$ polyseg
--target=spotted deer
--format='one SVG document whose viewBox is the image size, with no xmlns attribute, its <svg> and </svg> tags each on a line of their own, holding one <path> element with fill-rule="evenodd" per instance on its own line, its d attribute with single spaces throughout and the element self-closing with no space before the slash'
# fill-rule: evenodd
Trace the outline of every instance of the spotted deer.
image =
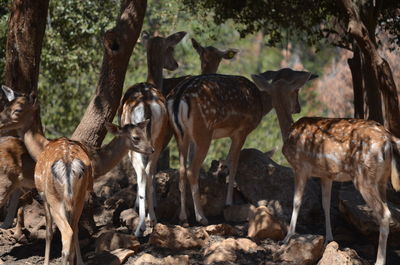
<svg viewBox="0 0 400 265">
<path fill-rule="evenodd" d="M 34 177 L 35 185 L 44 202 L 44 206 L 46 214 L 46 235 L 45 264 L 49 264 L 50 247 L 52 236 L 52 221 L 54 220 L 61 233 L 63 246 L 62 252 L 63 264 L 74 264 L 75 252 L 78 265 L 83 263 L 79 246 L 77 225 L 82 211 L 86 196 L 88 191 L 92 190 L 93 182 L 93 176 L 101 175 L 110 170 L 131 150 L 149 155 L 154 151 L 147 136 L 146 128 L 149 121 L 144 121 L 137 124 L 128 124 L 122 127 L 110 123 L 106 123 L 107 130 L 116 136 L 110 143 L 98 149 L 89 149 L 82 144 L 64 137 L 54 140 L 48 140 L 40 130 L 34 124 L 32 116 L 38 115 L 38 108 L 33 104 L 25 104 L 23 108 L 14 115 L 15 109 L 11 108 L 14 104 L 4 110 L 9 113 L 0 119 L 0 129 L 19 129 L 20 134 L 31 141 L 25 141 L 28 150 L 36 162 Z M 20 95 L 12 101 L 18 101 L 29 96 Z"/>
<path fill-rule="evenodd" d="M 226 161 L 229 171 L 229 180 L 226 201 L 226 205 L 232 204 L 234 178 L 236 174 L 239 154 L 248 134 L 257 127 L 263 117 L 272 109 L 271 98 L 266 92 L 262 92 L 247 78 L 240 76 L 213 74 L 207 74 L 189 78 L 180 84 L 168 101 L 168 108 L 179 150 L 180 174 L 179 186 L 181 197 L 180 221 L 187 225 L 186 202 L 186 179 L 188 179 L 191 189 L 197 221 L 203 224 L 207 224 L 207 220 L 200 205 L 198 181 L 199 171 L 207 153 L 212 140 L 227 137 L 231 138 L 231 144 Z M 294 98 L 298 95 L 287 95 L 288 98 Z M 292 112 L 297 114 L 297 108 Z M 190 158 L 187 164 L 188 154 Z"/>
<path fill-rule="evenodd" d="M 22 190 L 35 188 L 33 175 L 35 163 L 28 153 L 22 140 L 16 137 L 10 136 L 0 137 L 0 208 L 4 206 L 8 203 L 7 213 L 4 221 L 0 226 L 0 228 L 10 228 L 13 223 L 14 217 L 16 213 L 20 196 Z M 13 113 L 3 109 L 0 113 L 0 127 L 2 127 L 2 120 L 9 119 L 20 114 L 26 104 L 32 104 L 35 99 L 33 95 L 26 97 L 21 97 L 17 100 L 14 100 L 14 94 L 6 93 L 11 98 L 5 97 L 7 102 L 4 106 L 5 109 L 14 109 Z M 14 235 L 17 238 L 22 235 L 22 227 L 17 224 L 21 224 L 21 222 L 17 222 Z M 10 91 L 10 89 L 3 85 L 2 87 L 2 91 Z"/>
<path fill-rule="evenodd" d="M 294 123 L 290 111 L 293 106 L 286 95 L 298 92 L 298 88 L 313 77 L 310 73 L 283 69 L 279 71 L 269 71 L 252 77 L 257 86 L 271 96 L 272 104 L 276 111 L 278 117 L 284 143 L 282 151 L 286 158 L 293 168 L 295 175 L 295 188 L 292 217 L 287 235 L 283 242 L 287 243 L 295 232 L 296 223 L 306 182 L 312 176 L 321 178 L 322 202 L 325 216 L 326 232 L 326 242 L 333 240 L 330 221 L 330 211 L 331 189 L 333 181 L 352 181 L 372 211 L 378 222 L 380 231 L 377 258 L 375 264 L 380 265 L 385 264 L 387 239 L 389 231 L 389 223 L 391 215 L 386 202 L 386 190 L 389 177 L 395 190 L 400 191 L 399 167 L 400 157 L 399 146 L 400 140 L 392 135 L 381 125 L 376 122 L 367 120 L 336 118 L 304 117 Z"/>
<path fill-rule="evenodd" d="M 147 199 L 149 218 L 154 224 L 156 220 L 154 209 L 154 198 L 153 177 L 155 173 L 157 162 L 161 152 L 168 143 L 172 135 L 172 131 L 170 127 L 165 98 L 161 93 L 163 85 L 163 77 L 162 72 L 164 68 L 172 71 L 178 68 L 178 64 L 173 56 L 174 48 L 182 39 L 186 34 L 186 32 L 179 32 L 166 37 L 162 37 L 158 36 L 149 38 L 143 40 L 147 51 L 148 74 L 147 82 L 134 85 L 127 90 L 122 99 L 118 113 L 120 124 L 137 123 L 147 119 L 150 120 L 147 130 L 149 137 L 154 148 L 154 153 L 148 156 L 135 152 L 129 152 L 129 156 L 136 173 L 138 186 L 139 222 L 135 232 L 135 236 L 141 236 L 145 226 L 145 214 L 146 216 L 145 204 Z"/>
<path fill-rule="evenodd" d="M 199 55 L 201 67 L 201 74 L 210 74 L 217 73 L 218 68 L 222 59 L 230 60 L 234 58 L 238 52 L 238 50 L 233 48 L 229 48 L 228 50 L 224 51 L 219 49 L 212 46 L 203 47 L 193 38 L 191 38 L 192 45 L 195 49 Z M 192 76 L 188 75 L 180 77 L 173 78 L 169 78 L 163 79 L 163 89 L 162 89 L 164 96 L 168 96 L 171 92 L 179 83 L 188 78 Z"/>
</svg>

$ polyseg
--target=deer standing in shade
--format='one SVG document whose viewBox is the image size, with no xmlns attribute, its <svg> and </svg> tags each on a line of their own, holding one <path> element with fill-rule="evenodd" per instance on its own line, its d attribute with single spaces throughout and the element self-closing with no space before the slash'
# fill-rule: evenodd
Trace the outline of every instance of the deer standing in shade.
<svg viewBox="0 0 400 265">
<path fill-rule="evenodd" d="M 106 124 L 108 131 L 116 135 L 110 143 L 99 149 L 89 149 L 82 144 L 64 137 L 54 140 L 46 139 L 43 133 L 33 121 L 32 116 L 38 115 L 38 107 L 36 101 L 25 105 L 20 110 L 16 112 L 19 105 L 15 103 L 25 98 L 25 102 L 30 102 L 28 96 L 20 95 L 16 99 L 14 93 L 10 88 L 8 97 L 12 103 L 0 114 L 0 129 L 19 129 L 24 138 L 28 150 L 37 163 L 35 168 L 34 177 L 36 187 L 43 200 L 46 214 L 46 236 L 45 265 L 49 264 L 50 248 L 52 237 L 52 221 L 54 220 L 62 235 L 63 251 L 62 249 L 63 264 L 74 264 L 76 252 L 77 264 L 83 264 L 78 241 L 78 223 L 88 191 L 92 190 L 93 182 L 93 175 L 101 175 L 110 170 L 127 154 L 128 150 L 149 154 L 154 151 L 147 136 L 146 129 L 148 122 L 147 120 L 137 124 L 128 124 L 122 127 L 110 123 Z"/>
<path fill-rule="evenodd" d="M 271 96 L 273 105 L 277 114 L 284 142 L 282 151 L 288 161 L 294 169 L 295 177 L 295 190 L 293 202 L 293 210 L 289 230 L 284 242 L 287 243 L 295 232 L 296 223 L 306 182 L 312 176 L 321 178 L 322 202 L 325 216 L 326 234 L 326 242 L 333 241 L 330 220 L 330 206 L 332 181 L 352 181 L 378 220 L 380 233 L 376 265 L 385 264 L 387 239 L 389 231 L 389 223 L 391 215 L 386 202 L 386 190 L 389 177 L 395 190 L 400 191 L 399 165 L 400 159 L 399 145 L 400 140 L 392 135 L 381 125 L 374 121 L 357 119 L 304 117 L 294 123 L 290 111 L 294 106 L 294 102 L 289 101 L 287 95 L 298 93 L 298 89 L 313 77 L 307 72 L 293 71 L 289 69 L 284 69 L 277 71 L 269 71 L 252 77 L 257 86 Z"/>
</svg>

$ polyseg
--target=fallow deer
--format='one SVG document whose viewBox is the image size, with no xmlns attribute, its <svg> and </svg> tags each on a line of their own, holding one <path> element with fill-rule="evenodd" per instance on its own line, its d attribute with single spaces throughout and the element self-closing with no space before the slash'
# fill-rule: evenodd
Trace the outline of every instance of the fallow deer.
<svg viewBox="0 0 400 265">
<path fill-rule="evenodd" d="M 373 121 L 356 119 L 305 117 L 294 123 L 290 111 L 294 104 L 288 100 L 287 95 L 297 93 L 300 86 L 312 78 L 310 73 L 285 69 L 278 71 L 270 71 L 257 75 L 251 76 L 259 88 L 270 95 L 278 117 L 284 143 L 282 151 L 288 161 L 294 169 L 295 177 L 295 192 L 293 202 L 293 211 L 288 233 L 284 240 L 286 244 L 295 232 L 296 223 L 306 182 L 309 177 L 317 177 L 321 178 L 322 202 L 325 216 L 326 234 L 326 242 L 333 240 L 330 221 L 330 211 L 331 189 L 333 181 L 352 181 L 372 211 L 379 224 L 380 235 L 376 264 L 380 265 L 385 264 L 387 239 L 389 231 L 389 223 L 391 215 L 386 202 L 386 191 L 388 179 L 391 178 L 391 182 L 396 191 L 400 190 L 399 168 L 400 156 L 399 148 L 400 140 L 392 135 L 381 125 Z"/>
<path fill-rule="evenodd" d="M 53 218 L 62 235 L 63 249 L 62 253 L 63 259 L 63 264 L 74 264 L 74 258 L 76 252 L 78 264 L 83 264 L 79 246 L 77 225 L 83 208 L 87 191 L 92 190 L 93 180 L 93 174 L 101 175 L 116 165 L 129 150 L 134 150 L 148 155 L 154 151 L 147 136 L 146 129 L 148 122 L 147 120 L 137 124 L 128 124 L 122 127 L 110 123 L 106 124 L 107 130 L 117 136 L 110 143 L 97 150 L 92 149 L 88 151 L 86 147 L 80 143 L 63 137 L 55 140 L 48 140 L 34 124 L 32 117 L 37 115 L 37 110 L 36 104 L 26 104 L 17 115 L 11 115 L 15 111 L 12 107 L 4 109 L 10 114 L 0 118 L 0 129 L 19 129 L 26 139 L 31 135 L 31 140 L 27 145 L 28 150 L 36 161 L 34 177 L 36 187 L 43 200 L 46 213 L 46 237 L 45 264 L 49 264 L 50 247 L 52 236 L 52 222 Z M 18 101 L 28 97 L 21 94 L 13 100 Z"/>
<path fill-rule="evenodd" d="M 218 68 L 220 63 L 223 59 L 229 60 L 234 58 L 238 51 L 237 49 L 229 48 L 228 50 L 224 51 L 221 50 L 212 46 L 203 47 L 193 38 L 191 38 L 192 45 L 195 49 L 199 55 L 201 67 L 201 74 L 210 74 L 217 73 Z M 188 75 L 180 77 L 173 78 L 169 78 L 163 79 L 163 94 L 167 97 L 171 92 L 179 83 L 188 78 L 192 76 Z"/>
<path fill-rule="evenodd" d="M 207 224 L 207 220 L 200 205 L 198 181 L 199 170 L 205 158 L 211 142 L 214 139 L 229 137 L 232 141 L 226 162 L 229 169 L 229 181 L 226 201 L 226 205 L 232 204 L 234 178 L 236 173 L 239 154 L 248 134 L 257 127 L 261 120 L 272 108 L 270 96 L 265 92 L 261 92 L 251 81 L 244 77 L 240 76 L 213 74 L 208 74 L 189 78 L 180 84 L 168 100 L 168 108 L 179 150 L 180 168 L 180 177 L 179 186 L 181 197 L 180 221 L 187 224 L 186 205 L 186 177 L 189 180 L 197 221 L 203 224 Z M 187 157 L 189 153 L 190 159 L 187 167 Z M 287 97 L 293 98 L 298 95 L 287 95 Z M 297 108 L 292 111 L 297 113 Z"/>
<path fill-rule="evenodd" d="M 162 72 L 164 68 L 171 71 L 178 68 L 178 64 L 173 56 L 174 48 L 186 34 L 186 32 L 179 32 L 166 37 L 162 37 L 158 36 L 143 40 L 147 49 L 147 55 L 148 71 L 147 82 L 136 84 L 129 88 L 122 98 L 118 114 L 121 125 L 141 122 L 148 119 L 150 120 L 147 131 L 153 145 L 155 152 L 148 157 L 136 152 L 128 152 L 137 177 L 138 189 L 139 215 L 139 223 L 135 232 L 135 236 L 141 236 L 145 226 L 145 217 L 146 213 L 145 206 L 146 198 L 148 203 L 148 208 L 150 220 L 154 223 L 156 220 L 154 209 L 154 204 L 153 177 L 155 173 L 157 162 L 161 152 L 168 143 L 172 135 L 172 131 L 170 127 L 165 98 L 161 93 L 163 85 L 163 77 Z"/>
</svg>

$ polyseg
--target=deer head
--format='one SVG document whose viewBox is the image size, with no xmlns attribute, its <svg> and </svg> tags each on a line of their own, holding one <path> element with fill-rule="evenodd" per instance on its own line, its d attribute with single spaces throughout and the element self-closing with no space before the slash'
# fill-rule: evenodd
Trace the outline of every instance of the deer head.
<svg viewBox="0 0 400 265">
<path fill-rule="evenodd" d="M 21 94 L 17 92 L 6 86 L 2 85 L 2 90 L 5 94 L 8 102 L 0 114 L 0 130 L 10 130 L 19 129 L 24 127 L 28 125 L 33 120 L 35 111 L 37 110 L 38 106 L 36 94 L 33 92 L 28 95 Z"/>
<path fill-rule="evenodd" d="M 170 36 L 164 38 L 159 36 L 151 37 L 147 34 L 142 35 L 142 41 L 147 51 L 148 60 L 156 65 L 162 65 L 162 67 L 170 71 L 176 70 L 178 68 L 178 64 L 173 55 L 174 51 L 174 47 L 179 43 L 186 34 L 186 32 L 178 32 L 170 35 Z"/>
<path fill-rule="evenodd" d="M 116 136 L 122 137 L 126 138 L 130 150 L 148 155 L 153 153 L 154 151 L 150 138 L 147 133 L 147 127 L 149 120 L 144 121 L 137 124 L 128 124 L 122 127 L 111 123 L 107 123 L 105 124 L 107 131 Z"/>
<path fill-rule="evenodd" d="M 206 74 L 211 73 L 216 73 L 219 65 L 222 59 L 233 59 L 238 52 L 238 50 L 236 49 L 229 49 L 225 51 L 222 51 L 212 46 L 202 47 L 194 38 L 190 38 L 193 46 L 199 55 L 200 56 L 201 66 L 202 73 Z"/>
</svg>

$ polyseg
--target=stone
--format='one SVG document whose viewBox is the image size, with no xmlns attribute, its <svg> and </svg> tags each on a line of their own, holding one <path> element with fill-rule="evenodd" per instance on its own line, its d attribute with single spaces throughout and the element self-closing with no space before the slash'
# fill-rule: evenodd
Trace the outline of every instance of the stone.
<svg viewBox="0 0 400 265">
<path fill-rule="evenodd" d="M 156 247 L 171 249 L 176 250 L 182 249 L 199 248 L 204 247 L 208 243 L 209 237 L 206 231 L 202 227 L 198 228 L 186 228 L 179 226 L 168 226 L 158 223 L 154 228 L 150 236 L 149 241 L 150 244 Z"/>
<path fill-rule="evenodd" d="M 168 256 L 163 258 L 159 258 L 155 257 L 150 254 L 145 253 L 136 260 L 134 261 L 133 265 L 147 265 L 151 264 L 152 265 L 188 265 L 189 263 L 189 257 L 190 256 L 186 255 Z"/>
<path fill-rule="evenodd" d="M 234 236 L 238 236 L 239 234 L 239 230 L 236 228 L 228 224 L 223 223 L 221 224 L 211 225 L 207 226 L 204 228 L 206 232 L 210 235 L 225 236 L 223 237 Z"/>
<path fill-rule="evenodd" d="M 359 257 L 356 251 L 352 249 L 348 248 L 343 249 L 345 250 L 340 250 L 339 247 L 338 243 L 334 241 L 332 241 L 326 246 L 325 250 L 321 259 L 318 263 L 318 265 L 330 265 L 334 264 L 347 265 L 369 265 L 369 263 L 363 259 Z"/>
<path fill-rule="evenodd" d="M 260 151 L 255 149 L 243 149 L 240 154 L 236 180 L 238 187 L 240 191 L 248 202 L 254 205 L 258 205 L 262 202 L 271 209 L 271 213 L 278 217 L 286 222 L 290 222 L 291 215 L 293 207 L 294 183 L 294 178 L 292 169 L 278 164 L 271 159 L 267 155 Z M 303 200 L 298 219 L 298 224 L 307 224 L 324 223 L 321 201 L 320 188 L 315 180 L 309 179 L 303 196 Z"/>
<path fill-rule="evenodd" d="M 118 265 L 122 264 L 131 256 L 135 253 L 135 251 L 130 249 L 116 249 L 110 252 L 104 251 L 98 253 L 93 257 L 88 260 L 87 264 L 90 265 Z"/>
<path fill-rule="evenodd" d="M 139 222 L 139 217 L 137 213 L 132 207 L 121 212 L 120 216 L 120 220 L 121 224 L 132 230 L 136 229 L 137 226 Z"/>
<path fill-rule="evenodd" d="M 226 221 L 231 222 L 243 222 L 248 221 L 249 213 L 251 209 L 255 208 L 253 205 L 249 204 L 242 204 L 238 205 L 232 205 L 225 208 L 223 212 L 224 218 Z"/>
<path fill-rule="evenodd" d="M 257 241 L 262 240 L 268 238 L 275 240 L 283 240 L 286 233 L 283 226 L 278 219 L 269 212 L 268 208 L 264 206 L 260 206 L 255 209 L 250 210 L 249 220 L 248 237 L 252 238 Z"/>
<path fill-rule="evenodd" d="M 139 250 L 140 244 L 136 237 L 132 235 L 122 234 L 123 233 L 118 233 L 111 231 L 106 231 L 101 234 L 96 240 L 96 253 L 98 253 L 104 251 L 112 251 L 118 249 L 130 249 L 134 251 L 135 251 Z"/>
<path fill-rule="evenodd" d="M 282 245 L 277 253 L 274 253 L 274 260 L 277 259 L 286 262 L 290 262 L 297 265 L 309 265 L 314 264 L 322 257 L 324 249 L 324 237 L 319 235 L 294 235 L 290 240 L 287 245 Z"/>
<path fill-rule="evenodd" d="M 339 209 L 342 214 L 348 222 L 354 226 L 358 231 L 367 236 L 373 235 L 377 235 L 379 232 L 379 226 L 376 219 L 373 215 L 372 211 L 363 199 L 360 193 L 355 189 L 353 185 L 347 185 L 340 190 L 339 195 Z M 390 235 L 388 243 L 390 244 L 390 238 L 398 238 L 400 235 L 400 209 L 391 203 L 388 203 L 388 206 L 391 212 L 390 231 Z"/>
<path fill-rule="evenodd" d="M 232 239 L 234 238 L 229 238 L 222 241 L 214 243 L 212 245 L 205 249 L 204 254 L 205 257 L 204 262 L 206 264 L 212 264 L 220 262 L 227 263 L 229 264 L 235 262 L 237 258 L 237 253 L 257 251 L 259 248 L 256 243 L 255 243 L 249 239 L 244 238 Z"/>
</svg>

